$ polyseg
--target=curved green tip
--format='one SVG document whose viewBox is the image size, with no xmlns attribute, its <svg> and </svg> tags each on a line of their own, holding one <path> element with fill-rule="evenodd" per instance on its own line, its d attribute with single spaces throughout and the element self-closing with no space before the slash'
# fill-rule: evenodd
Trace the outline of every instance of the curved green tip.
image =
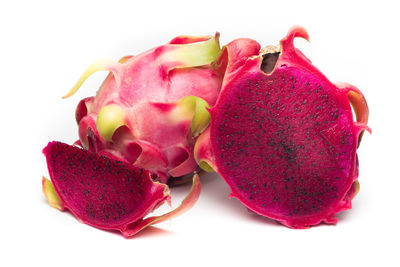
<svg viewBox="0 0 400 267">
<path fill-rule="evenodd" d="M 204 41 L 181 45 L 181 44 L 177 45 L 171 44 L 172 49 L 163 55 L 163 60 L 168 61 L 181 62 L 177 67 L 190 67 L 206 65 L 211 63 L 217 60 L 220 52 L 219 35 L 218 33 L 214 36 L 210 36 L 208 40 Z"/>
<path fill-rule="evenodd" d="M 42 177 L 42 189 L 44 194 L 50 205 L 51 206 L 59 210 L 64 210 L 62 202 L 59 198 L 50 180 L 49 180 L 44 177 Z"/>
<path fill-rule="evenodd" d="M 102 71 L 106 70 L 111 71 L 116 68 L 117 64 L 113 61 L 106 59 L 100 59 L 102 60 L 98 60 L 89 66 L 82 75 L 72 88 L 71 88 L 69 92 L 63 96 L 63 98 L 67 98 L 71 96 L 76 93 L 81 86 L 86 80 L 89 76 L 98 71 Z"/>
<path fill-rule="evenodd" d="M 208 125 L 211 119 L 210 114 L 207 109 L 207 108 L 211 108 L 210 107 L 206 101 L 200 98 L 196 97 L 195 98 L 195 110 L 192 122 L 191 128 L 193 136 L 198 136 Z"/>
<path fill-rule="evenodd" d="M 207 127 L 210 121 L 210 115 L 207 109 L 210 107 L 206 101 L 198 97 L 192 96 L 188 96 L 178 100 L 178 105 L 182 110 L 183 113 L 189 114 L 193 114 L 191 125 L 191 131 L 193 136 L 196 137 Z"/>
<path fill-rule="evenodd" d="M 200 168 L 207 172 L 215 172 L 215 171 L 206 160 L 202 160 L 197 164 L 201 167 Z"/>
<path fill-rule="evenodd" d="M 97 130 L 102 137 L 108 141 L 112 141 L 112 136 L 116 129 L 120 127 L 121 126 L 126 125 L 125 120 L 125 115 L 123 111 L 119 106 L 115 104 L 113 104 L 102 107 L 97 117 L 96 124 L 96 126 Z"/>
</svg>

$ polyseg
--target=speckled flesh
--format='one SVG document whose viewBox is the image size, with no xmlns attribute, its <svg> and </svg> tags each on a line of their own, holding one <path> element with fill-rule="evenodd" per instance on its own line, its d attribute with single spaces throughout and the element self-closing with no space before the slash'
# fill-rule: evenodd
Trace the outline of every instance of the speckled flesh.
<svg viewBox="0 0 400 267">
<path fill-rule="evenodd" d="M 58 142 L 50 142 L 43 152 L 46 157 L 51 181 L 64 207 L 71 211 L 81 222 L 103 229 L 113 229 L 123 231 L 128 225 L 141 219 L 155 208 L 162 204 L 165 200 L 169 200 L 169 192 L 167 186 L 152 181 L 150 173 L 143 169 L 138 168 L 124 162 L 117 160 L 73 146 Z"/>
<path fill-rule="evenodd" d="M 210 136 L 198 138 L 204 143 L 204 138 L 210 143 L 195 150 L 200 163 L 202 158 L 224 178 L 232 190 L 231 196 L 237 198 L 251 210 L 259 214 L 276 220 L 292 228 L 305 228 L 322 222 L 335 224 L 338 220 L 333 216 L 338 212 L 351 208 L 351 200 L 356 191 L 354 185 L 358 175 L 358 163 L 356 153 L 359 138 L 363 130 L 367 129 L 368 108 L 364 98 L 358 89 L 348 84 L 333 84 L 297 49 L 293 45 L 293 38 L 298 37 L 308 38 L 306 31 L 300 27 L 294 27 L 281 42 L 279 59 L 270 73 L 264 73 L 261 67 L 266 54 L 251 55 L 240 65 L 228 70 L 220 96 L 211 112 L 211 128 L 204 134 Z M 230 47 L 237 49 L 235 41 L 225 47 L 229 54 Z M 358 118 L 353 118 L 351 103 Z"/>
</svg>

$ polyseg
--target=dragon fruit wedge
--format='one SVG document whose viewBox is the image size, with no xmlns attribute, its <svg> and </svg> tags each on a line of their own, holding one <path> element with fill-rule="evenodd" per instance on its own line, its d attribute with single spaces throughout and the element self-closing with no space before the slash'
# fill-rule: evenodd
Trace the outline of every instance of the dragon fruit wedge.
<svg viewBox="0 0 400 267">
<path fill-rule="evenodd" d="M 232 191 L 231 196 L 237 198 L 250 210 L 258 214 L 274 219 L 291 228 L 304 228 L 324 222 L 328 224 L 334 224 L 339 220 L 333 216 L 341 211 L 351 208 L 351 201 L 358 190 L 358 161 L 356 151 L 364 130 L 371 131 L 367 124 L 369 111 L 366 101 L 361 92 L 353 86 L 345 83 L 331 83 L 293 44 L 294 37 L 301 37 L 308 40 L 308 34 L 304 28 L 298 26 L 291 29 L 278 47 L 269 46 L 261 50 L 258 43 L 249 39 L 240 39 L 232 42 L 225 46 L 219 61 L 227 65 L 222 87 L 217 103 L 210 109 L 211 119 L 210 125 L 197 140 L 195 148 L 195 159 L 204 170 L 216 170 L 229 185 Z M 352 106 L 356 117 L 353 121 Z"/>
<path fill-rule="evenodd" d="M 151 173 L 145 169 L 136 167 L 128 162 L 123 161 L 104 151 L 97 153 L 88 150 L 58 142 L 51 142 L 42 150 L 46 156 L 51 182 L 44 177 L 42 181 L 43 191 L 51 206 L 61 210 L 69 210 L 82 222 L 98 228 L 109 230 L 118 230 L 126 237 L 130 237 L 146 227 L 172 218 L 179 215 L 192 207 L 199 197 L 200 191 L 199 177 L 195 174 L 191 191 L 178 208 L 164 215 L 143 219 L 143 217 L 165 202 L 170 202 L 170 193 L 167 185 L 153 181 Z"/>
<path fill-rule="evenodd" d="M 196 136 L 200 134 L 209 123 L 209 114 L 206 110 L 210 105 L 214 105 L 220 90 L 223 78 L 223 71 L 215 64 L 220 53 L 219 34 L 215 36 L 196 37 L 184 36 L 177 37 L 167 44 L 150 50 L 136 56 L 127 56 L 121 59 L 118 63 L 107 60 L 101 60 L 91 65 L 84 73 L 73 88 L 63 97 L 68 97 L 74 94 L 91 74 L 100 70 L 111 71 L 94 97 L 89 97 L 81 100 L 77 107 L 76 118 L 79 128 L 80 145 L 89 150 L 97 152 L 105 150 L 129 162 L 137 167 L 146 169 L 157 175 L 157 180 L 165 184 L 170 176 L 177 177 L 193 172 L 197 166 L 193 156 L 193 148 Z"/>
</svg>

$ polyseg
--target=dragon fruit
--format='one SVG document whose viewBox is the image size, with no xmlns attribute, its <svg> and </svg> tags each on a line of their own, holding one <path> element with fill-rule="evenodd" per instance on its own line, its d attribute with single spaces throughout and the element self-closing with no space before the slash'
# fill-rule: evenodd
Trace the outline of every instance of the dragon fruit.
<svg viewBox="0 0 400 267">
<path fill-rule="evenodd" d="M 109 230 L 118 230 L 126 237 L 130 237 L 146 227 L 172 218 L 191 208 L 199 197 L 200 189 L 199 177 L 195 175 L 191 191 L 179 207 L 164 215 L 143 219 L 143 217 L 166 201 L 170 204 L 170 193 L 167 185 L 153 181 L 151 173 L 145 169 L 137 168 L 128 162 L 123 161 L 104 151 L 97 153 L 73 146 L 58 142 L 51 142 L 42 150 L 46 156 L 51 182 L 44 177 L 42 181 L 43 189 L 45 195 L 49 201 L 50 205 L 60 210 L 69 210 L 82 222 L 98 228 Z"/>
<path fill-rule="evenodd" d="M 131 236 L 150 225 L 170 219 L 181 214 L 193 206 L 200 193 L 200 185 L 198 175 L 194 175 L 192 189 L 187 197 L 178 208 L 162 216 L 143 218 L 166 201 L 170 204 L 170 195 L 167 181 L 172 176 L 177 177 L 191 173 L 198 167 L 193 156 L 194 139 L 208 126 L 210 118 L 206 108 L 215 103 L 222 84 L 223 72 L 216 63 L 220 53 L 219 34 L 215 36 L 195 37 L 181 36 L 174 39 L 168 44 L 147 51 L 135 57 L 127 56 L 121 59 L 118 63 L 107 60 L 100 60 L 91 65 L 64 98 L 73 95 L 91 74 L 100 70 L 109 70 L 109 74 L 98 91 L 96 97 L 88 97 L 79 102 L 75 114 L 79 129 L 79 140 L 72 146 L 52 141 L 44 150 L 51 179 L 42 178 L 43 191 L 51 206 L 63 210 L 68 209 L 82 222 L 103 229 L 118 230 L 125 236 Z"/>
<path fill-rule="evenodd" d="M 359 190 L 357 150 L 364 130 L 371 131 L 367 124 L 369 111 L 365 98 L 356 87 L 343 83 L 332 84 L 293 44 L 294 37 L 301 37 L 308 40 L 308 34 L 304 28 L 298 26 L 291 29 L 278 47 L 271 46 L 261 49 L 257 42 L 249 39 L 241 39 L 231 42 L 224 48 L 219 62 L 227 66 L 220 95 L 215 106 L 210 109 L 211 119 L 210 126 L 197 140 L 194 153 L 197 161 L 202 168 L 209 171 L 215 170 L 223 177 L 230 187 L 232 196 L 238 199 L 251 211 L 273 219 L 291 228 L 304 228 L 321 223 L 334 224 L 339 220 L 333 216 L 341 211 L 351 208 L 351 200 Z M 353 121 L 352 106 L 357 120 Z"/>
<path fill-rule="evenodd" d="M 215 37 L 210 36 L 200 37 L 181 36 L 174 39 L 168 44 L 152 49 L 136 56 L 128 56 L 123 58 L 117 63 L 107 60 L 101 60 L 91 65 L 84 73 L 73 88 L 63 97 L 68 97 L 74 94 L 91 74 L 100 70 L 107 70 L 111 72 L 98 91 L 96 97 L 89 97 L 81 100 L 77 107 L 76 118 L 79 128 L 80 145 L 91 151 L 99 151 L 106 150 L 118 157 L 124 159 L 137 167 L 144 168 L 157 175 L 157 180 L 165 184 L 170 176 L 177 177 L 193 172 L 197 166 L 193 156 L 193 149 L 195 138 L 202 132 L 209 122 L 209 115 L 205 108 L 215 104 L 222 84 L 223 74 L 215 63 L 218 58 L 220 50 L 218 33 Z"/>
</svg>

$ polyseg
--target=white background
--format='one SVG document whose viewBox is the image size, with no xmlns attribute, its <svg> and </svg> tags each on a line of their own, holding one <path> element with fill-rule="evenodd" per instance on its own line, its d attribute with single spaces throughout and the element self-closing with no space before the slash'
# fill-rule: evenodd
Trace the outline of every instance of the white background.
<svg viewBox="0 0 400 267">
<path fill-rule="evenodd" d="M 366 266 L 400 266 L 399 253 L 400 226 L 399 123 L 400 74 L 399 35 L 400 21 L 395 1 L 275 1 L 182 1 L 144 2 L 94 1 L 3 1 L 0 5 L 1 149 L 2 155 L 0 186 L 0 266 L 7 266 L 157 266 L 248 266 Z M 49 140 L 59 140 L 71 143 L 77 139 L 77 128 L 74 121 L 74 109 L 80 98 L 94 94 L 106 73 L 98 73 L 92 76 L 75 96 L 66 100 L 61 99 L 89 64 L 99 58 L 110 58 L 116 60 L 127 54 L 135 54 L 164 43 L 180 34 L 207 35 L 220 31 L 222 44 L 239 37 L 251 37 L 264 45 L 277 43 L 293 24 L 300 24 L 307 28 L 312 42 L 297 40 L 296 44 L 331 81 L 344 81 L 354 84 L 362 90 L 369 103 L 372 135 L 366 134 L 359 150 L 361 191 L 353 202 L 353 209 L 339 214 L 338 226 L 323 225 L 306 230 L 292 230 L 266 219 L 250 214 L 237 200 L 228 198 L 229 189 L 216 174 L 203 177 L 203 191 L 197 204 L 189 213 L 141 233 L 133 239 L 126 240 L 120 235 L 96 229 L 80 223 L 71 214 L 58 212 L 47 204 L 41 192 L 41 175 L 48 175 L 41 150 Z M 174 208 L 182 200 L 189 187 L 183 186 L 172 190 Z M 167 211 L 167 207 L 156 212 Z"/>
</svg>

